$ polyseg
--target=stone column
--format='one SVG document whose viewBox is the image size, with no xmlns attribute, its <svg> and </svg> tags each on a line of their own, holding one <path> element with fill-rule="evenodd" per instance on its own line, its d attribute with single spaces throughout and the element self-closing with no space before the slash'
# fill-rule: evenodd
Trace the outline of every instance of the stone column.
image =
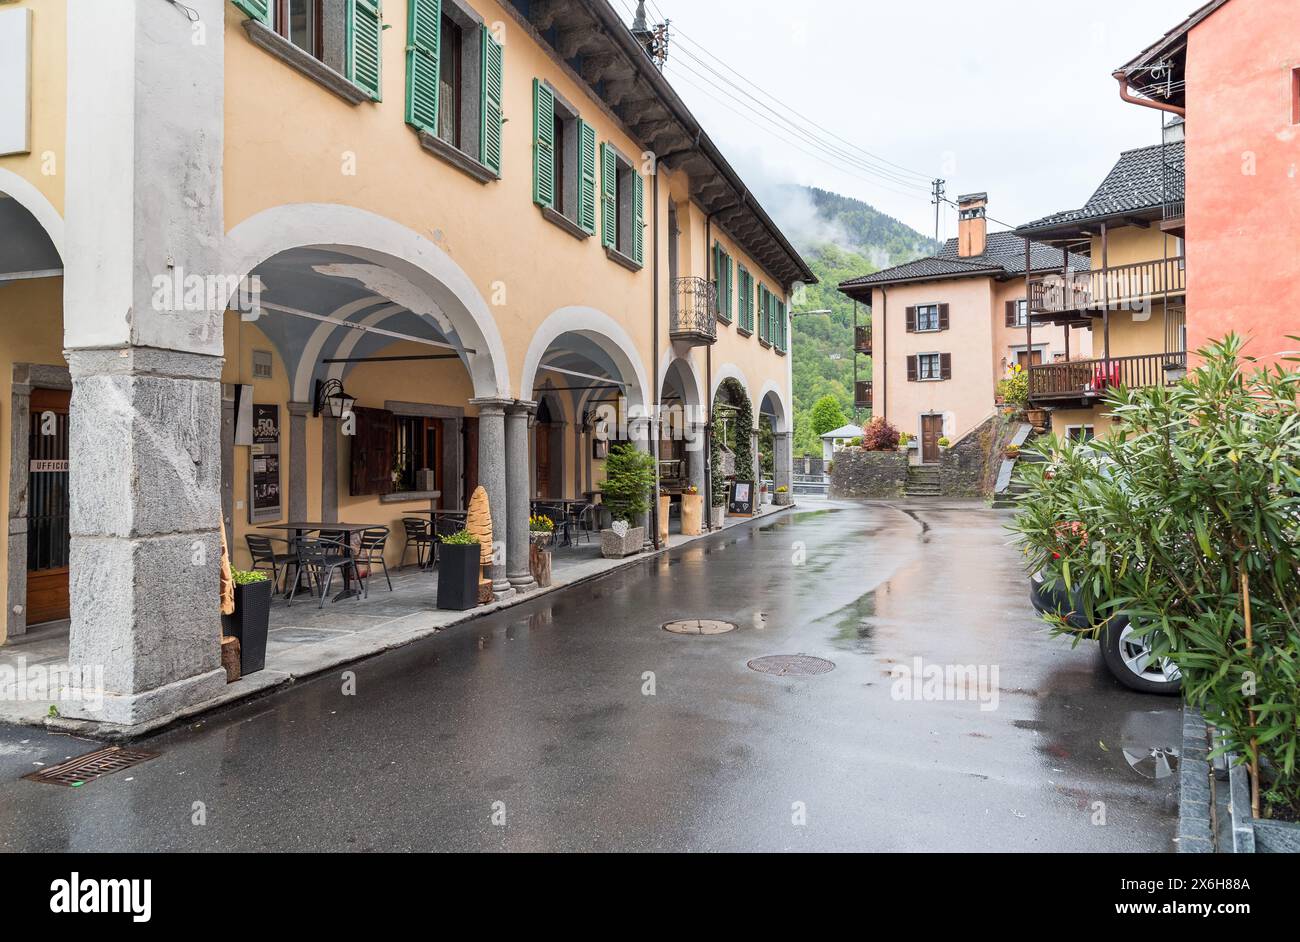
<svg viewBox="0 0 1300 942">
<path fill-rule="evenodd" d="M 288 406 L 289 418 L 289 489 L 288 512 L 290 521 L 302 521 L 307 519 L 308 513 L 307 484 L 307 419 L 311 411 L 311 404 L 290 402 Z"/>
<path fill-rule="evenodd" d="M 71 604 L 70 665 L 102 675 L 103 704 L 65 697 L 60 704 L 61 716 L 130 725 L 156 718 L 222 693 L 226 678 L 220 664 L 219 620 L 221 357 L 128 347 L 119 349 L 68 351 L 73 384 L 73 419 L 70 432 L 71 504 Z"/>
<path fill-rule="evenodd" d="M 774 488 L 786 487 L 792 493 L 792 483 L 793 463 L 791 446 L 792 436 L 790 432 L 775 432 L 773 436 L 774 450 Z"/>
<path fill-rule="evenodd" d="M 487 398 L 470 400 L 470 404 L 478 407 L 479 453 L 479 483 L 488 493 L 493 530 L 494 554 L 490 573 L 495 598 L 500 601 L 516 594 L 508 579 L 505 548 L 508 544 L 508 491 L 507 486 L 505 410 L 514 400 Z"/>
<path fill-rule="evenodd" d="M 507 572 L 509 583 L 517 592 L 525 592 L 537 588 L 531 573 L 529 559 L 530 476 L 529 445 L 529 421 L 538 406 L 535 402 L 520 400 L 509 405 L 506 410 L 506 437 L 505 448 L 508 522 L 507 543 Z"/>
<path fill-rule="evenodd" d="M 694 485 L 701 494 L 705 494 L 705 476 L 708 460 L 705 436 L 705 426 L 701 423 L 688 426 L 686 446 L 687 476 L 690 484 Z M 706 508 L 708 505 L 708 498 L 706 494 Z"/>
</svg>

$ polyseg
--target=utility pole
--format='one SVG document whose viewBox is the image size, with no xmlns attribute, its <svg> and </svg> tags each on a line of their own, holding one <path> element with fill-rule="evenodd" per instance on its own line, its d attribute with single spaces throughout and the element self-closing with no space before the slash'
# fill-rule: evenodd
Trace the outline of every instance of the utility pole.
<svg viewBox="0 0 1300 942">
<path fill-rule="evenodd" d="M 932 202 L 935 207 L 935 232 L 934 239 L 937 244 L 940 240 L 940 212 L 941 206 L 945 200 L 945 190 L 946 180 L 937 178 L 932 182 Z"/>
</svg>

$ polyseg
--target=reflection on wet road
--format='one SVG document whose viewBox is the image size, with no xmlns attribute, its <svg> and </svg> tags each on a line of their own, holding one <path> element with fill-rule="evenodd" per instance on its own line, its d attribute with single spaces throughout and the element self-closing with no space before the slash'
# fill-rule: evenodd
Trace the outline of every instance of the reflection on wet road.
<svg viewBox="0 0 1300 942">
<path fill-rule="evenodd" d="M 1179 703 L 1126 692 L 1108 678 L 1094 648 L 1051 638 L 1028 606 L 1025 580 L 999 514 L 973 504 L 837 504 L 731 530 L 605 577 L 490 616 L 355 666 L 355 696 L 335 673 L 147 741 L 160 758 L 74 790 L 18 780 L 17 756 L 82 748 L 23 730 L 0 730 L 0 848 L 8 850 L 300 850 L 1170 850 L 1173 844 Z M 745 667 L 753 658 L 804 653 L 836 663 L 821 676 L 763 675 Z M 739 626 L 725 635 L 673 634 L 660 627 L 677 619 L 720 619 Z M 204 802 L 206 825 L 192 825 L 194 802 Z"/>
</svg>

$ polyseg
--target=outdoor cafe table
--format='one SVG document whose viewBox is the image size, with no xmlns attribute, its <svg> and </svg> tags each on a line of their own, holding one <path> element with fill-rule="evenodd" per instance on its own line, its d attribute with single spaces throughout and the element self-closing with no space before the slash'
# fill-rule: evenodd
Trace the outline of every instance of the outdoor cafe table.
<svg viewBox="0 0 1300 942">
<path fill-rule="evenodd" d="M 381 529 L 384 525 L 334 522 L 320 522 L 290 521 L 285 523 L 258 527 L 263 530 L 286 531 L 292 534 L 291 543 L 296 543 L 305 533 L 323 531 L 343 533 L 348 536 L 343 550 L 350 558 L 353 554 L 351 539 L 353 535 L 372 529 Z M 343 570 L 344 589 L 331 600 L 335 602 L 357 597 L 361 594 L 359 590 L 351 588 L 351 579 L 346 568 Z M 296 574 L 300 585 L 302 573 Z"/>
</svg>

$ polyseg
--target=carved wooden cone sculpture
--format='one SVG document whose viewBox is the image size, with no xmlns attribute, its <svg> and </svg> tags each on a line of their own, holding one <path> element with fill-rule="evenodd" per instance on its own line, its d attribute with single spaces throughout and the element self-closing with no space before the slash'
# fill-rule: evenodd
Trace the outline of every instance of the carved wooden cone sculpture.
<svg viewBox="0 0 1300 942">
<path fill-rule="evenodd" d="M 494 549 L 492 525 L 488 495 L 484 487 L 479 486 L 472 495 L 469 505 L 466 528 L 481 544 L 481 569 L 479 585 L 479 597 L 481 601 L 492 601 L 492 582 L 486 575 L 492 563 Z"/>
</svg>

